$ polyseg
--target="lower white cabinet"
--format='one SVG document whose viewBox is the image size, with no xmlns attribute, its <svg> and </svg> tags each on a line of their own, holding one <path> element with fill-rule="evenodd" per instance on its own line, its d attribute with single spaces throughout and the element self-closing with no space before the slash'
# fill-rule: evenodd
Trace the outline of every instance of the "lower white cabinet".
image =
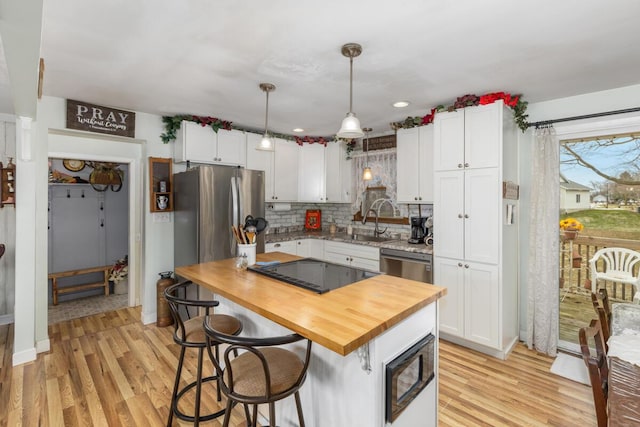
<svg viewBox="0 0 640 427">
<path fill-rule="evenodd" d="M 265 253 L 274 252 L 282 252 L 294 255 L 297 255 L 297 248 L 296 241 L 285 241 L 270 243 L 265 244 Z"/>
<path fill-rule="evenodd" d="M 460 338 L 488 347 L 501 348 L 500 302 L 498 266 L 435 256 L 434 261 L 434 270 L 437 275 L 436 284 L 447 288 L 447 295 L 440 300 L 440 329 L 441 333 Z"/>
<path fill-rule="evenodd" d="M 325 241 L 324 250 L 324 257 L 326 261 L 333 262 L 338 264 L 347 265 L 374 271 L 379 271 L 379 249 L 375 247 L 331 241 Z"/>
<path fill-rule="evenodd" d="M 282 252 L 303 257 L 307 257 L 319 259 L 324 259 L 324 241 L 316 239 L 297 239 L 294 240 L 270 243 L 265 245 L 265 252 Z"/>
<path fill-rule="evenodd" d="M 315 239 L 298 239 L 294 240 L 269 243 L 265 244 L 265 252 L 282 252 L 303 257 L 307 257 L 319 259 L 338 264 L 351 266 L 377 272 L 379 271 L 379 249 L 376 247 Z"/>
<path fill-rule="evenodd" d="M 316 239 L 299 239 L 295 241 L 296 247 L 296 255 L 303 257 L 313 258 L 320 259 L 324 259 L 324 241 Z"/>
</svg>

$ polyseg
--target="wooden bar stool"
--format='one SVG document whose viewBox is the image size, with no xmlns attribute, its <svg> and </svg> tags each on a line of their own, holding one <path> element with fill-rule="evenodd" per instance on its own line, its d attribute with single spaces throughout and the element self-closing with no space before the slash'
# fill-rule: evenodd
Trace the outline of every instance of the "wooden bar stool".
<svg viewBox="0 0 640 427">
<path fill-rule="evenodd" d="M 221 379 L 220 386 L 227 399 L 227 408 L 222 427 L 229 427 L 230 413 L 234 403 L 243 403 L 248 425 L 255 427 L 257 423 L 257 405 L 268 404 L 269 410 L 269 426 L 276 427 L 275 402 L 294 394 L 300 427 L 305 426 L 299 393 L 300 388 L 305 380 L 311 353 L 311 340 L 306 340 L 306 354 L 303 361 L 295 352 L 279 347 L 306 339 L 298 334 L 265 338 L 254 338 L 234 336 L 219 330 L 214 322 L 205 321 L 204 330 L 213 343 L 228 344 L 221 361 L 212 351 L 212 346 L 208 346 L 209 354 Z M 248 415 L 248 405 L 253 405 L 252 421 Z"/>
<path fill-rule="evenodd" d="M 173 336 L 174 340 L 181 348 L 167 425 L 171 427 L 174 415 L 184 421 L 192 422 L 197 426 L 200 421 L 207 421 L 220 416 L 225 413 L 225 409 L 210 414 L 200 415 L 200 403 L 202 383 L 215 380 L 217 384 L 217 400 L 221 401 L 220 390 L 220 382 L 218 374 L 202 378 L 203 355 L 205 348 L 213 346 L 217 354 L 217 342 L 209 343 L 203 328 L 203 323 L 205 318 L 218 329 L 231 336 L 239 334 L 242 330 L 242 323 L 234 317 L 220 314 L 210 314 L 210 309 L 219 305 L 219 301 L 209 300 L 191 300 L 186 298 L 188 286 L 198 287 L 190 281 L 185 281 L 166 288 L 164 294 L 169 306 L 174 322 L 175 327 Z M 198 359 L 196 380 L 180 388 L 180 384 L 185 352 L 187 348 L 198 348 Z M 178 408 L 179 401 L 185 394 L 194 387 L 196 388 L 195 406 L 193 415 L 187 415 Z M 190 318 L 189 307 L 203 308 L 206 313 Z M 182 293 L 185 297 L 180 297 L 178 293 Z"/>
</svg>

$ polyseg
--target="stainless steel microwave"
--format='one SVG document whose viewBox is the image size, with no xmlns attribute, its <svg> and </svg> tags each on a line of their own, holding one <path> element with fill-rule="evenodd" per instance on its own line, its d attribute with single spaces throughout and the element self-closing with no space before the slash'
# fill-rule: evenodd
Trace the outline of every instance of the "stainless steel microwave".
<svg viewBox="0 0 640 427">
<path fill-rule="evenodd" d="M 386 422 L 393 422 L 401 414 L 427 385 L 431 382 L 435 375 L 435 338 L 433 334 L 429 334 L 399 355 L 386 365 L 385 373 L 386 385 L 385 397 L 386 405 Z"/>
</svg>

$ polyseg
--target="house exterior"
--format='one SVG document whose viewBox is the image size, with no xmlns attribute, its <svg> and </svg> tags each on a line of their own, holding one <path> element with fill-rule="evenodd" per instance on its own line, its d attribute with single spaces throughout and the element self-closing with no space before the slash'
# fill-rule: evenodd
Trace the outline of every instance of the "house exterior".
<svg viewBox="0 0 640 427">
<path fill-rule="evenodd" d="M 563 174 L 560 174 L 560 212 L 564 214 L 577 211 L 589 209 L 590 207 L 590 194 L 591 188 L 567 179 Z"/>
</svg>

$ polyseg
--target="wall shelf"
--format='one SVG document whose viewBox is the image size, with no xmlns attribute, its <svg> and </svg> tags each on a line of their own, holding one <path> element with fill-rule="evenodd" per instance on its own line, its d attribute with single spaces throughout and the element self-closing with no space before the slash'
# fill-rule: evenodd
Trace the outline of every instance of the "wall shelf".
<svg viewBox="0 0 640 427">
<path fill-rule="evenodd" d="M 3 207 L 7 205 L 15 205 L 15 196 L 16 198 L 15 189 L 15 165 L 10 157 L 9 162 L 5 168 L 0 161 L 0 207 Z"/>
<path fill-rule="evenodd" d="M 173 211 L 173 186 L 172 159 L 166 158 L 149 157 L 149 174 L 150 208 L 150 212 L 166 212 Z"/>
</svg>

